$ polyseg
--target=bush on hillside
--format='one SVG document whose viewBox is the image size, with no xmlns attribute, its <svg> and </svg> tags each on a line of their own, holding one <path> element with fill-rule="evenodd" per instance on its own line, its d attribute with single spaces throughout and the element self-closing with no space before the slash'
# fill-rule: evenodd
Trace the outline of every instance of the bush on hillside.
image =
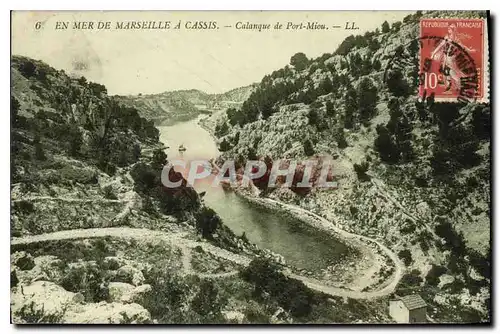
<svg viewBox="0 0 500 334">
<path fill-rule="evenodd" d="M 411 265 L 412 261 L 413 261 L 411 251 L 407 249 L 403 249 L 405 250 L 401 250 L 398 254 L 398 257 L 403 260 L 403 261 L 406 267 L 407 266 Z"/>
<path fill-rule="evenodd" d="M 390 30 L 390 26 L 388 22 L 386 21 L 384 21 L 382 25 L 382 33 L 388 33 Z"/>
<path fill-rule="evenodd" d="M 309 61 L 305 54 L 301 52 L 299 52 L 292 56 L 290 60 L 290 65 L 292 65 L 297 71 L 301 71 L 305 69 L 308 65 Z"/>
<path fill-rule="evenodd" d="M 314 155 L 315 153 L 314 147 L 311 141 L 312 140 L 307 139 L 303 144 L 304 152 L 305 156 L 310 157 Z"/>
<path fill-rule="evenodd" d="M 277 265 L 268 259 L 256 258 L 244 269 L 240 273 L 242 278 L 254 285 L 254 296 L 260 299 L 264 298 L 267 294 L 294 317 L 304 317 L 310 314 L 313 306 L 319 302 L 315 295 L 315 293 L 298 280 L 287 278 L 284 274 L 280 272 Z"/>
<path fill-rule="evenodd" d="M 389 91 L 393 96 L 398 97 L 407 97 L 410 91 L 409 87 L 406 81 L 403 76 L 402 72 L 398 68 L 388 72 L 386 82 Z"/>
<path fill-rule="evenodd" d="M 103 188 L 104 197 L 107 199 L 113 200 L 117 200 L 117 196 L 116 195 L 113 191 L 113 190 L 112 186 L 109 185 Z"/>
<path fill-rule="evenodd" d="M 141 192 L 147 192 L 158 184 L 158 176 L 156 171 L 149 165 L 141 162 L 142 163 L 135 164 L 132 168 L 130 172 L 131 177 L 134 181 L 136 189 Z"/>
<path fill-rule="evenodd" d="M 376 150 L 379 154 L 382 161 L 388 163 L 397 163 L 399 160 L 400 152 L 395 143 L 390 133 L 386 127 L 382 125 L 378 125 L 376 129 L 377 133 L 377 136 L 375 140 L 374 145 Z"/>
<path fill-rule="evenodd" d="M 377 89 L 370 78 L 363 78 L 360 82 L 357 89 L 358 91 L 358 101 L 360 120 L 366 125 L 369 120 L 375 115 L 376 111 L 376 105 L 378 100 Z"/>
<path fill-rule="evenodd" d="M 198 231 L 203 237 L 203 238 L 210 239 L 212 238 L 214 234 L 221 224 L 221 221 L 219 217 L 213 209 L 203 206 L 195 215 L 196 223 L 196 227 Z"/>
<path fill-rule="evenodd" d="M 152 168 L 156 170 L 162 170 L 163 168 L 167 163 L 167 155 L 164 151 L 163 149 L 157 149 L 153 151 L 153 155 L 151 165 L 152 163 Z"/>
<path fill-rule="evenodd" d="M 370 180 L 370 176 L 365 173 L 367 172 L 369 167 L 369 163 L 366 161 L 365 161 L 360 164 L 354 164 L 354 166 L 353 166 L 359 180 L 363 182 L 368 181 Z"/>
<path fill-rule="evenodd" d="M 106 301 L 109 296 L 109 291 L 108 286 L 110 277 L 106 275 L 104 270 L 94 263 L 90 262 L 84 262 L 80 263 L 74 263 L 74 265 L 67 268 L 60 284 L 65 289 L 72 292 L 79 292 L 83 294 L 86 302 L 95 302 Z"/>
<path fill-rule="evenodd" d="M 228 301 L 225 297 L 219 290 L 213 281 L 208 281 L 206 280 L 201 282 L 198 291 L 191 301 L 191 309 L 201 317 L 202 323 L 219 323 L 224 322 L 225 319 L 222 312 Z"/>
<path fill-rule="evenodd" d="M 439 277 L 447 272 L 447 270 L 444 266 L 433 265 L 426 276 L 425 280 L 427 284 L 428 284 L 432 286 L 436 286 L 438 285 L 440 281 Z"/>
<path fill-rule="evenodd" d="M 348 145 L 347 141 L 346 141 L 343 128 L 341 128 L 337 133 L 335 137 L 337 144 L 339 149 L 343 149 L 347 147 Z"/>
</svg>

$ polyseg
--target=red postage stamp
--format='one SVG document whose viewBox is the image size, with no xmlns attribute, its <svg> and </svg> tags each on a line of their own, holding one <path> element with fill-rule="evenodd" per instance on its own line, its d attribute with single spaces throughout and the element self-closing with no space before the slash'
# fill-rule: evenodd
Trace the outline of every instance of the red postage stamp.
<svg viewBox="0 0 500 334">
<path fill-rule="evenodd" d="M 419 97 L 424 98 L 433 96 L 435 102 L 489 102 L 488 87 L 489 82 L 488 61 L 488 46 L 486 19 L 458 19 L 440 18 L 438 19 L 421 19 L 420 24 L 420 52 Z"/>
</svg>

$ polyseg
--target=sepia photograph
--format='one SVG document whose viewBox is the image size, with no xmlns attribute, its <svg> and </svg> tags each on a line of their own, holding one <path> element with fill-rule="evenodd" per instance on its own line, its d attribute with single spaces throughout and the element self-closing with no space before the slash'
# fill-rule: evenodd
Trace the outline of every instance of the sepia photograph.
<svg viewBox="0 0 500 334">
<path fill-rule="evenodd" d="M 11 10 L 10 57 L 10 318 L 12 324 L 116 324 L 193 325 L 390 325 L 491 324 L 492 199 L 490 82 L 491 20 L 489 11 L 430 10 L 404 11 L 33 11 Z"/>
</svg>

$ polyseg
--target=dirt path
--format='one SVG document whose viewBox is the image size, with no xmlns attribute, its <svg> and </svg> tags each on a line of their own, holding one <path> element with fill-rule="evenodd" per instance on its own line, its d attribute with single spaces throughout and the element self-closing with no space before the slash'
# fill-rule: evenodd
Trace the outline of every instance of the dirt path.
<svg viewBox="0 0 500 334">
<path fill-rule="evenodd" d="M 181 242 L 179 248 L 182 253 L 181 258 L 183 275 L 196 275 L 201 278 L 212 279 L 229 277 L 234 276 L 239 274 L 239 271 L 236 270 L 228 272 L 218 273 L 201 273 L 194 270 L 192 266 L 192 248 L 186 245 Z"/>
<path fill-rule="evenodd" d="M 192 254 L 191 249 L 185 246 L 186 245 L 181 245 L 179 248 L 182 254 L 181 257 L 182 266 L 183 270 L 185 273 L 189 273 L 193 272 L 192 265 Z"/>
<path fill-rule="evenodd" d="M 15 238 L 11 238 L 11 245 L 28 244 L 51 241 L 64 240 L 73 240 L 97 238 L 109 237 L 113 237 L 130 239 L 153 240 L 157 240 L 159 239 L 169 241 L 173 239 L 181 239 L 187 236 L 188 232 L 169 233 L 145 229 L 121 227 L 110 227 L 108 228 L 97 228 L 83 229 L 67 230 L 41 234 Z"/>
<path fill-rule="evenodd" d="M 221 278 L 237 275 L 238 271 L 214 274 L 198 273 L 193 271 L 191 263 L 192 256 L 191 249 L 200 245 L 203 250 L 223 259 L 245 266 L 249 264 L 252 258 L 233 253 L 205 242 L 199 242 L 187 239 L 188 232 L 170 233 L 145 229 L 121 227 L 100 228 L 69 230 L 11 239 L 11 245 L 27 244 L 59 240 L 73 240 L 93 238 L 112 237 L 146 240 L 163 240 L 171 243 L 180 249 L 183 272 L 187 274 L 194 274 L 206 278 Z M 252 197 L 252 200 L 263 202 L 290 211 L 307 218 L 312 218 L 316 222 L 320 224 L 319 228 L 326 230 L 332 230 L 341 238 L 374 243 L 393 261 L 395 269 L 390 281 L 377 291 L 356 291 L 338 287 L 328 286 L 312 278 L 294 274 L 289 271 L 285 271 L 285 275 L 299 280 L 312 289 L 331 295 L 360 299 L 374 298 L 384 296 L 393 292 L 400 280 L 404 271 L 404 266 L 394 253 L 375 239 L 345 231 L 337 227 L 331 222 L 320 216 L 294 205 L 284 203 L 267 198 Z M 107 202 L 118 203 L 125 203 L 124 207 L 110 222 L 115 223 L 121 221 L 129 214 L 136 203 L 137 199 L 135 192 L 130 191 L 125 194 L 124 198 L 115 200 L 102 198 L 86 199 L 76 198 L 41 196 L 24 198 L 23 200 L 51 200 L 72 203 Z M 374 273 L 385 264 L 376 262 L 371 268 L 366 270 L 359 280 L 369 280 Z M 402 206 L 384 191 L 387 198 L 399 206 Z M 253 192 L 258 191 L 253 184 L 249 182 Z M 381 185 L 374 183 L 378 190 L 382 192 Z M 218 165 L 212 165 L 218 169 Z"/>
<path fill-rule="evenodd" d="M 126 203 L 122 210 L 111 220 L 114 222 L 118 222 L 122 220 L 129 214 L 136 203 L 136 193 L 132 191 L 130 191 L 126 193 L 124 197 L 125 198 L 120 201 Z"/>
<path fill-rule="evenodd" d="M 62 197 L 40 196 L 34 196 L 30 197 L 26 197 L 19 199 L 15 199 L 11 202 L 30 201 L 55 201 L 71 203 L 100 203 L 104 202 L 111 203 L 121 203 L 126 202 L 126 200 L 99 198 L 82 198 Z"/>
<path fill-rule="evenodd" d="M 393 292 L 403 275 L 405 267 L 396 254 L 394 254 L 391 250 L 375 239 L 368 237 L 348 232 L 339 228 L 328 220 L 316 214 L 297 206 L 280 202 L 267 198 L 259 198 L 258 200 L 270 203 L 275 206 L 283 208 L 291 212 L 297 213 L 299 216 L 312 218 L 320 224 L 319 228 L 330 231 L 334 231 L 337 235 L 344 239 L 348 239 L 360 241 L 366 243 L 375 243 L 384 254 L 391 259 L 394 264 L 394 271 L 389 282 L 383 288 L 379 290 L 367 292 L 347 290 L 345 289 L 322 285 L 319 281 L 310 278 L 292 274 L 288 276 L 299 279 L 311 288 L 329 294 L 354 298 L 372 298 L 384 296 Z M 380 264 L 382 267 L 384 264 Z"/>
<path fill-rule="evenodd" d="M 113 227 L 109 228 L 101 228 L 69 230 L 37 235 L 14 238 L 11 239 L 11 245 L 24 245 L 36 243 L 60 240 L 73 240 L 94 238 L 111 237 L 157 241 L 158 240 L 166 241 L 184 250 L 200 246 L 203 250 L 216 256 L 240 265 L 246 266 L 251 262 L 252 258 L 230 252 L 207 243 L 186 239 L 188 232 L 184 232 L 170 233 L 145 229 L 122 227 Z M 393 276 L 392 282 L 380 290 L 368 292 L 355 291 L 334 287 L 324 285 L 312 279 L 284 271 L 287 276 L 300 280 L 309 287 L 313 289 L 330 295 L 361 299 L 380 297 L 391 293 L 400 279 L 399 266 L 397 266 L 396 275 Z M 189 255 L 185 255 L 183 259 L 183 268 L 187 268 L 187 272 L 192 273 L 207 278 L 220 278 L 233 276 L 238 274 L 237 270 L 225 273 L 209 274 L 197 273 L 191 270 L 191 263 L 186 264 L 186 259 L 190 259 Z"/>
</svg>

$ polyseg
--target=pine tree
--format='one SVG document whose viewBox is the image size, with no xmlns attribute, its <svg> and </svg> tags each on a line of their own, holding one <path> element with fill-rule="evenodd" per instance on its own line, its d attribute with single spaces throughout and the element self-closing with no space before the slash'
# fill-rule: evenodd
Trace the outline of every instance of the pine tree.
<svg viewBox="0 0 500 334">
<path fill-rule="evenodd" d="M 382 33 L 388 33 L 390 31 L 390 27 L 388 22 L 386 21 L 384 21 L 382 25 Z"/>
<path fill-rule="evenodd" d="M 18 100 L 13 96 L 11 96 L 11 122 L 14 127 L 17 125 L 18 113 L 18 112 L 20 108 L 20 104 Z"/>
<path fill-rule="evenodd" d="M 376 130 L 378 135 L 374 143 L 375 148 L 379 153 L 381 160 L 387 163 L 396 163 L 399 159 L 400 153 L 395 143 L 386 127 L 382 125 L 378 125 Z"/>
<path fill-rule="evenodd" d="M 346 93 L 346 94 L 344 98 L 345 114 L 344 124 L 345 128 L 349 129 L 353 128 L 356 120 L 356 113 L 358 109 L 358 97 L 357 93 L 354 89 L 350 88 Z"/>
<path fill-rule="evenodd" d="M 332 92 L 334 87 L 332 81 L 329 77 L 326 77 L 321 83 L 319 89 L 320 87 L 320 94 L 318 95 L 324 95 L 328 94 Z"/>
<path fill-rule="evenodd" d="M 34 138 L 33 143 L 35 151 L 35 157 L 36 159 L 41 161 L 46 160 L 45 152 L 41 143 L 40 137 L 37 133 Z"/>
<path fill-rule="evenodd" d="M 318 114 L 318 110 L 314 108 L 310 108 L 308 115 L 309 125 L 316 126 L 318 126 L 320 122 L 320 119 Z"/>
<path fill-rule="evenodd" d="M 294 66 L 294 67 L 297 71 L 301 71 L 305 69 L 307 66 L 309 61 L 305 54 L 301 52 L 299 52 L 292 56 L 290 60 L 290 65 Z"/>
<path fill-rule="evenodd" d="M 390 92 L 396 97 L 404 97 L 408 96 L 409 92 L 409 88 L 407 82 L 404 80 L 403 75 L 400 70 L 396 69 L 397 70 L 390 71 L 388 74 L 386 83 L 389 91 Z"/>
<path fill-rule="evenodd" d="M 214 133 L 216 137 L 220 137 L 224 136 L 229 132 L 229 128 L 226 122 L 221 122 L 223 123 L 218 123 L 215 128 Z"/>
<path fill-rule="evenodd" d="M 339 149 L 343 149 L 347 147 L 348 145 L 347 141 L 346 141 L 344 133 L 344 129 L 342 128 L 341 128 L 336 135 L 336 139 L 337 143 Z"/>
<path fill-rule="evenodd" d="M 398 148 L 401 153 L 401 160 L 404 162 L 408 162 L 412 160 L 414 155 L 412 145 L 412 127 L 407 117 L 403 116 L 398 124 L 398 130 L 396 134 L 396 140 Z"/>
<path fill-rule="evenodd" d="M 378 100 L 377 90 L 370 78 L 363 78 L 360 82 L 357 89 L 358 93 L 358 104 L 359 108 L 360 118 L 365 125 L 375 114 L 376 108 L 376 104 Z"/>
<path fill-rule="evenodd" d="M 350 72 L 354 77 L 358 77 L 362 74 L 363 68 L 363 60 L 359 53 L 355 52 L 350 58 L 349 65 Z"/>
<path fill-rule="evenodd" d="M 219 149 L 221 152 L 225 152 L 229 150 L 230 148 L 231 150 L 231 146 L 230 144 L 226 139 L 225 137 L 219 145 Z"/>
<path fill-rule="evenodd" d="M 333 103 L 331 101 L 327 101 L 326 104 L 326 113 L 328 117 L 331 117 L 335 115 L 335 112 Z"/>
<path fill-rule="evenodd" d="M 304 149 L 304 154 L 308 157 L 310 157 L 314 155 L 315 153 L 314 148 L 312 143 L 308 138 L 304 143 L 303 145 Z"/>
<path fill-rule="evenodd" d="M 68 140 L 70 147 L 70 155 L 74 157 L 78 157 L 80 155 L 80 151 L 83 143 L 82 135 L 78 126 L 74 125 L 73 125 L 69 127 L 67 137 L 68 135 Z"/>
<path fill-rule="evenodd" d="M 151 165 L 154 169 L 159 170 L 163 168 L 163 166 L 167 164 L 167 154 L 162 149 L 158 149 L 153 152 L 152 162 Z"/>
</svg>

